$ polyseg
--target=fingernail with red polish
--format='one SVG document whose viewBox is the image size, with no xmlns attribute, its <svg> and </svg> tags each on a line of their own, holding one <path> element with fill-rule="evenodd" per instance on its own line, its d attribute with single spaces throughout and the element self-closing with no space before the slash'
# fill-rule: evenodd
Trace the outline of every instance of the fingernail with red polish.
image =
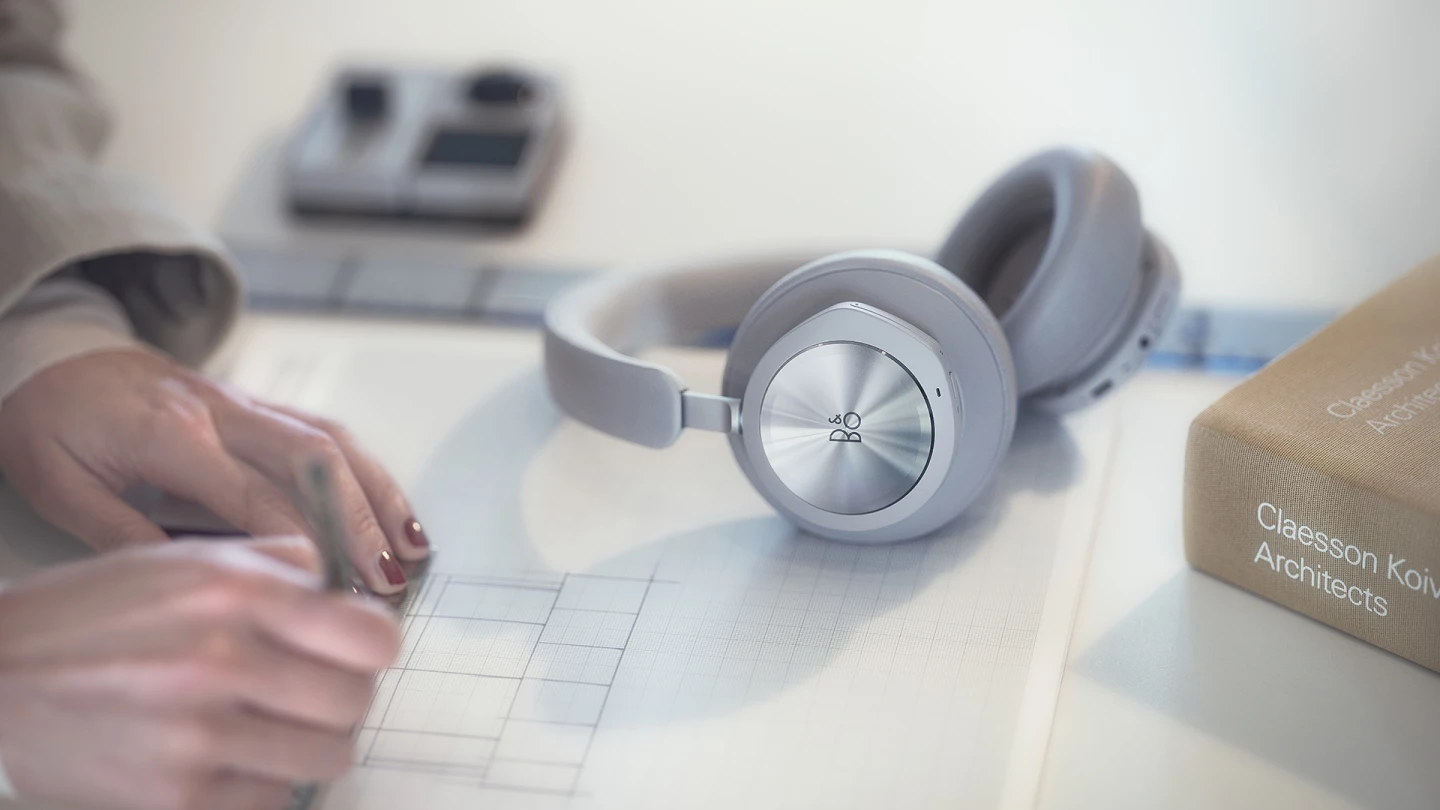
<svg viewBox="0 0 1440 810">
<path fill-rule="evenodd" d="M 379 553 L 379 567 L 389 584 L 398 586 L 406 583 L 406 578 L 398 563 L 388 549 Z"/>
<path fill-rule="evenodd" d="M 422 526 L 416 519 L 412 517 L 406 521 L 404 529 L 407 539 L 413 547 L 420 548 L 429 548 L 430 545 L 426 534 Z"/>
</svg>

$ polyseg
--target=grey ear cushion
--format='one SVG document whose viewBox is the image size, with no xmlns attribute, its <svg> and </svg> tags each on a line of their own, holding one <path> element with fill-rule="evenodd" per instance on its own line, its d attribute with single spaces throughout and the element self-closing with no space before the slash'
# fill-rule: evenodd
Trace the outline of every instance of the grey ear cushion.
<svg viewBox="0 0 1440 810">
<path fill-rule="evenodd" d="M 739 399 L 744 397 L 753 372 L 768 349 L 789 331 L 830 306 L 850 301 L 867 304 L 902 319 L 936 340 L 956 378 L 962 403 L 955 462 L 937 494 L 907 523 L 905 537 L 935 529 L 957 516 L 984 488 L 1003 457 L 1013 433 L 1018 405 L 1014 366 L 1001 327 L 980 298 L 954 276 L 928 259 L 897 251 L 872 250 L 841 253 L 805 265 L 780 280 L 755 303 L 737 331 L 730 350 L 722 383 L 722 394 Z M 805 527 L 806 523 L 774 500 L 757 478 L 740 434 L 729 437 L 738 462 L 757 489 L 780 511 Z M 742 431 L 746 429 L 747 414 L 742 413 Z M 768 385 L 769 380 L 755 380 L 755 384 Z"/>
<path fill-rule="evenodd" d="M 1053 386 L 1095 364 L 1123 327 L 1138 299 L 1144 233 L 1137 190 L 1117 165 L 1099 154 L 1058 148 L 1038 155 L 1009 170 L 974 202 L 939 251 L 935 260 L 983 297 L 1005 330 L 1014 359 L 1021 396 Z"/>
</svg>

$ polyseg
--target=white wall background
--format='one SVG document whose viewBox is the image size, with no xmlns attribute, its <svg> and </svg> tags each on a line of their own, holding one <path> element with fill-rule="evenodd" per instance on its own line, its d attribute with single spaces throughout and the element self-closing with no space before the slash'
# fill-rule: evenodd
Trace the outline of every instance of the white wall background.
<svg viewBox="0 0 1440 810">
<path fill-rule="evenodd" d="M 212 223 L 257 146 L 292 126 L 333 66 L 352 56 L 463 64 L 500 56 L 552 69 L 566 80 L 576 136 L 549 208 L 523 237 L 485 248 L 558 262 L 636 262 L 791 245 L 934 243 L 966 201 L 1009 162 L 1040 146 L 1061 141 L 1095 144 L 1121 162 L 1138 182 L 1151 225 L 1170 241 L 1186 270 L 1191 300 L 1232 305 L 1340 306 L 1354 301 L 1440 246 L 1440 3 L 1308 0 L 1021 2 L 935 0 L 72 0 L 72 51 L 113 100 L 122 120 L 109 157 L 116 166 L 148 175 Z"/>
</svg>

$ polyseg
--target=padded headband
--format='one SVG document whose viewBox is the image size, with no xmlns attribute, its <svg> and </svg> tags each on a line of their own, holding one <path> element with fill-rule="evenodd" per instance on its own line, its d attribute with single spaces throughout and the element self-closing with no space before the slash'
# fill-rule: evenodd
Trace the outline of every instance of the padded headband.
<svg viewBox="0 0 1440 810">
<path fill-rule="evenodd" d="M 687 395 L 683 381 L 668 368 L 634 358 L 634 354 L 656 346 L 677 344 L 723 328 L 737 326 L 764 292 L 787 274 L 816 257 L 811 256 L 700 265 L 627 275 L 609 274 L 579 284 L 557 297 L 545 311 L 545 367 L 551 393 L 562 409 L 581 422 L 628 441 L 656 448 L 670 446 L 686 426 L 715 426 L 704 395 Z"/>
</svg>

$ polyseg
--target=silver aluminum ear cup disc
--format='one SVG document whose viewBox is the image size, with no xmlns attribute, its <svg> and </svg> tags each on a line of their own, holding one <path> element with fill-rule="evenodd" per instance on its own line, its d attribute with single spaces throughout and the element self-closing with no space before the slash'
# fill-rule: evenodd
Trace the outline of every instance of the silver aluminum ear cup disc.
<svg viewBox="0 0 1440 810">
<path fill-rule="evenodd" d="M 789 359 L 774 376 L 763 397 L 760 424 L 762 446 L 776 477 L 795 495 L 815 507 L 835 514 L 856 515 L 879 511 L 899 501 L 916 485 L 928 466 L 933 451 L 934 423 L 928 398 L 911 373 L 891 355 L 868 345 L 851 342 L 830 342 L 812 346 Z"/>
<path fill-rule="evenodd" d="M 732 341 L 721 393 L 740 400 L 739 430 L 729 436 L 738 466 L 769 504 L 805 532 L 846 542 L 885 543 L 920 537 L 948 523 L 977 498 L 998 467 L 1013 430 L 1016 414 L 1015 371 L 1002 329 L 982 300 L 951 274 L 927 259 L 891 251 L 854 251 L 820 259 L 793 272 L 770 289 L 752 307 Z M 776 474 L 771 457 L 785 452 L 767 450 L 762 423 L 766 396 L 783 367 L 816 346 L 851 342 L 879 351 L 900 364 L 919 385 L 931 408 L 932 453 L 918 480 L 897 502 L 863 514 L 832 513 L 803 498 Z M 872 499 L 872 504 L 883 504 L 889 497 Z"/>
</svg>

